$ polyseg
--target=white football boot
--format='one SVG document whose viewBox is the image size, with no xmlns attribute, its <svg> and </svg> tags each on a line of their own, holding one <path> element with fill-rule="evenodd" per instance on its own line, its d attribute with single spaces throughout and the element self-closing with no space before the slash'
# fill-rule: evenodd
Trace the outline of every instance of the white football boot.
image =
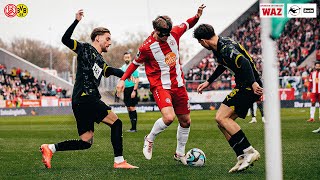
<svg viewBox="0 0 320 180">
<path fill-rule="evenodd" d="M 252 117 L 252 120 L 248 123 L 256 123 L 257 122 L 256 117 Z"/>
<path fill-rule="evenodd" d="M 237 161 L 238 160 L 235 166 L 230 169 L 229 172 L 230 173 L 232 173 L 238 171 L 239 166 L 240 167 L 244 160 L 244 155 L 241 155 L 237 157 Z"/>
<path fill-rule="evenodd" d="M 175 160 L 180 162 L 184 165 L 187 165 L 186 156 L 184 155 L 180 155 L 177 153 L 175 153 L 173 157 L 174 157 Z"/>
<path fill-rule="evenodd" d="M 252 166 L 254 162 L 258 160 L 260 157 L 260 153 L 256 150 L 253 148 L 251 149 L 245 153 L 244 154 L 244 159 L 242 163 L 238 169 L 238 171 L 242 171 L 247 169 L 250 165 Z"/>
<path fill-rule="evenodd" d="M 320 133 L 320 126 L 318 129 L 311 131 L 314 133 Z"/>
<path fill-rule="evenodd" d="M 152 142 L 148 140 L 147 141 L 147 136 L 145 136 L 144 140 L 143 153 L 146 159 L 150 160 L 152 157 L 153 142 Z"/>
</svg>

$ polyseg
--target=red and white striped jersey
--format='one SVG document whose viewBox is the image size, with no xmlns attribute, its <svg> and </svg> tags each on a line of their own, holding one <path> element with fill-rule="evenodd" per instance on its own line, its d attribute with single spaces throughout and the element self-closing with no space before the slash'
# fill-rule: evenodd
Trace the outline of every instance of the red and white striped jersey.
<svg viewBox="0 0 320 180">
<path fill-rule="evenodd" d="M 194 26 L 198 20 L 198 18 L 194 17 L 189 19 L 184 23 L 178 26 L 173 26 L 169 36 L 166 42 L 160 42 L 156 40 L 153 36 L 154 31 L 143 43 L 140 47 L 136 57 L 133 62 L 136 66 L 137 65 L 145 64 L 145 69 L 147 77 L 150 83 L 150 89 L 160 86 L 164 89 L 170 89 L 176 87 L 181 87 L 185 85 L 184 77 L 180 60 L 179 51 L 179 40 L 182 35 L 190 28 Z"/>
<path fill-rule="evenodd" d="M 319 79 L 320 71 L 316 71 L 316 70 L 312 72 L 311 71 L 309 78 L 309 86 L 308 88 L 309 92 L 311 91 L 313 93 L 320 93 L 320 86 Z"/>
</svg>

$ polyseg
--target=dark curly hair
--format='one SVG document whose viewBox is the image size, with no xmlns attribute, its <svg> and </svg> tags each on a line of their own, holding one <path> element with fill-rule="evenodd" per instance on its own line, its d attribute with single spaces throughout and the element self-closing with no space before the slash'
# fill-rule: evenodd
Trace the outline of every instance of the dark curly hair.
<svg viewBox="0 0 320 180">
<path fill-rule="evenodd" d="M 214 35 L 215 37 L 215 32 L 213 27 L 211 25 L 207 24 L 202 24 L 200 25 L 196 28 L 195 29 L 193 33 L 194 38 L 196 38 L 198 40 L 204 39 L 208 40 L 212 38 Z"/>
</svg>

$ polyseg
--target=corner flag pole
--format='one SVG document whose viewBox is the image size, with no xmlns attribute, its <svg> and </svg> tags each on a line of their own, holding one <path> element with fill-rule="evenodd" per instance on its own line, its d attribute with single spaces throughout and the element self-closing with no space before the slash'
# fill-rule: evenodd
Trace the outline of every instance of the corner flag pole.
<svg viewBox="0 0 320 180">
<path fill-rule="evenodd" d="M 278 91 L 279 79 L 278 75 L 279 73 L 276 56 L 276 43 L 270 38 L 271 32 L 271 18 L 261 18 L 261 36 L 262 46 L 263 68 L 264 100 L 264 108 L 266 121 L 264 125 L 265 131 L 265 146 L 266 168 L 266 180 L 280 180 L 283 178 L 282 169 L 282 155 L 281 138 L 280 105 L 279 95 Z M 260 0 L 260 3 L 271 3 L 271 0 Z"/>
</svg>

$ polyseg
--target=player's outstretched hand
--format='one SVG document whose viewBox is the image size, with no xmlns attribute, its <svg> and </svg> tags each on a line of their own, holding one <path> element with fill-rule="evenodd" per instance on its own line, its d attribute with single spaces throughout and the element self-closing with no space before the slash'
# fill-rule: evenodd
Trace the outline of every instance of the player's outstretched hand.
<svg viewBox="0 0 320 180">
<path fill-rule="evenodd" d="M 117 85 L 116 89 L 117 91 L 117 95 L 119 98 L 124 90 L 124 81 L 122 80 L 120 80 Z"/>
<path fill-rule="evenodd" d="M 209 86 L 210 83 L 207 81 L 203 82 L 205 83 L 200 84 L 197 88 L 197 92 L 200 94 L 202 94 L 202 90 Z"/>
<path fill-rule="evenodd" d="M 83 17 L 84 17 L 83 9 L 80 9 L 76 14 L 76 18 L 79 22 L 82 18 Z"/>
<path fill-rule="evenodd" d="M 260 95 L 264 94 L 263 93 L 263 88 L 261 87 L 260 86 L 257 82 L 254 82 L 252 85 L 253 90 L 255 94 Z"/>
<path fill-rule="evenodd" d="M 203 10 L 206 6 L 203 4 L 198 8 L 197 15 L 196 15 L 198 18 L 202 16 Z"/>
</svg>

